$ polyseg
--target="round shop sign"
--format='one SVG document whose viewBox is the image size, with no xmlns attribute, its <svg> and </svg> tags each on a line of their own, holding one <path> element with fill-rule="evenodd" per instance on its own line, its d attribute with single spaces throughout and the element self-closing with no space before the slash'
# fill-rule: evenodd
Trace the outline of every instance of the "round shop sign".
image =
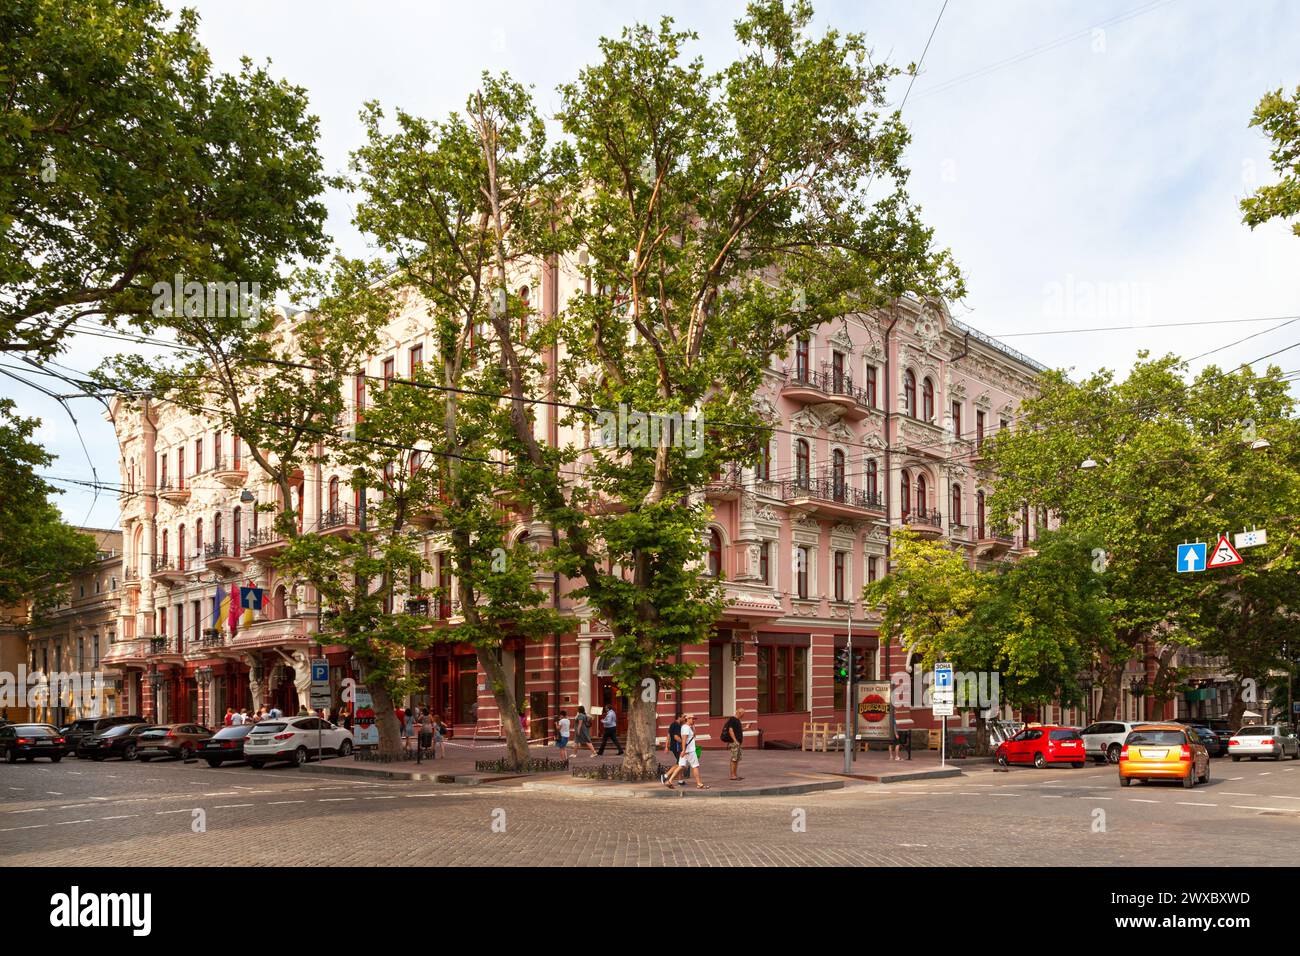
<svg viewBox="0 0 1300 956">
<path fill-rule="evenodd" d="M 876 693 L 868 693 L 862 700 L 859 706 L 859 715 L 870 723 L 879 723 L 887 717 L 888 711 L 888 703 L 884 697 Z"/>
</svg>

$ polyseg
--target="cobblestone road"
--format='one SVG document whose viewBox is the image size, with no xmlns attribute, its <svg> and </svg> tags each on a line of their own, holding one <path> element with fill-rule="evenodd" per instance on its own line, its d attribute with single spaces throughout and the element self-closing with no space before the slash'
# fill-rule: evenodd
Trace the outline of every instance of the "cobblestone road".
<svg viewBox="0 0 1300 956">
<path fill-rule="evenodd" d="M 844 790 L 786 798 L 650 800 L 524 792 L 512 786 L 465 788 L 418 783 L 358 782 L 355 778 L 301 774 L 291 769 L 209 768 L 201 764 L 92 762 L 69 760 L 0 767 L 0 861 L 7 866 L 112 865 L 616 865 L 979 865 L 1288 864 L 1300 835 L 1300 762 L 1236 764 L 1215 760 L 1212 784 L 1189 791 L 1169 784 L 1120 789 L 1113 769 L 977 771 L 959 779 L 901 785 L 853 785 Z"/>
</svg>

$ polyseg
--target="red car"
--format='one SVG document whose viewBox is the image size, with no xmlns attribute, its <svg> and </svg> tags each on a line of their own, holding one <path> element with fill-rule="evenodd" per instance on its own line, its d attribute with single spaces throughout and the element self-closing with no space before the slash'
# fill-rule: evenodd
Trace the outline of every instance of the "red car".
<svg viewBox="0 0 1300 956">
<path fill-rule="evenodd" d="M 1066 727 L 1047 725 L 1031 725 L 1000 745 L 996 752 L 996 760 L 1004 766 L 1011 764 L 1030 764 L 1041 769 L 1053 764 L 1068 763 L 1077 769 L 1085 766 L 1086 758 L 1084 741 L 1076 729 Z"/>
</svg>

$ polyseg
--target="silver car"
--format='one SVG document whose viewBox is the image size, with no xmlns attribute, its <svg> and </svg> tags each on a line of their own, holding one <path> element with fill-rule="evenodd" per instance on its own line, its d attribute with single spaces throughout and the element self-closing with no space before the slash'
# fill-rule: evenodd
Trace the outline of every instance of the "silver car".
<svg viewBox="0 0 1300 956">
<path fill-rule="evenodd" d="M 1141 723 L 1152 723 L 1150 722 L 1098 721 L 1083 729 L 1080 733 L 1084 741 L 1086 755 L 1095 762 L 1117 764 L 1125 741 L 1129 733 Z"/>
<path fill-rule="evenodd" d="M 1228 752 L 1234 762 L 1246 757 L 1255 760 L 1261 757 L 1270 757 L 1276 761 L 1287 757 L 1300 760 L 1300 740 L 1296 738 L 1295 728 L 1288 724 L 1244 726 L 1228 742 Z"/>
</svg>

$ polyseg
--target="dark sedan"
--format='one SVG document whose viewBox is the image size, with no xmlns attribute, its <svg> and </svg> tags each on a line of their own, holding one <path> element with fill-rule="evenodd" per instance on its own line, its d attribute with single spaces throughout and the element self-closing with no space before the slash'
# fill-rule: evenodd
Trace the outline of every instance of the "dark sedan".
<svg viewBox="0 0 1300 956">
<path fill-rule="evenodd" d="M 1211 757 L 1219 757 L 1228 755 L 1228 748 L 1227 737 L 1206 726 L 1200 725 L 1188 725 L 1194 730 L 1206 747 Z"/>
<path fill-rule="evenodd" d="M 199 747 L 195 755 L 206 761 L 210 767 L 218 767 L 225 762 L 241 761 L 245 759 L 244 752 L 245 739 L 254 728 L 254 724 L 250 723 L 242 725 L 223 728 Z"/>
<path fill-rule="evenodd" d="M 16 763 L 19 757 L 31 763 L 36 757 L 45 757 L 54 762 L 59 762 L 66 751 L 66 742 L 57 727 L 47 724 L 11 724 L 0 728 L 0 758 L 9 764 Z"/>
<path fill-rule="evenodd" d="M 75 751 L 78 757 L 101 761 L 114 756 L 127 761 L 136 759 L 139 739 L 144 732 L 153 729 L 153 725 L 145 723 L 119 724 L 92 736 L 81 738 Z"/>
<path fill-rule="evenodd" d="M 129 715 L 121 715 L 95 718 L 81 718 L 62 728 L 62 733 L 68 745 L 68 752 L 74 752 L 79 757 L 83 756 L 80 744 L 83 740 L 102 733 L 110 728 L 121 725 L 145 724 L 144 717 Z"/>
</svg>

